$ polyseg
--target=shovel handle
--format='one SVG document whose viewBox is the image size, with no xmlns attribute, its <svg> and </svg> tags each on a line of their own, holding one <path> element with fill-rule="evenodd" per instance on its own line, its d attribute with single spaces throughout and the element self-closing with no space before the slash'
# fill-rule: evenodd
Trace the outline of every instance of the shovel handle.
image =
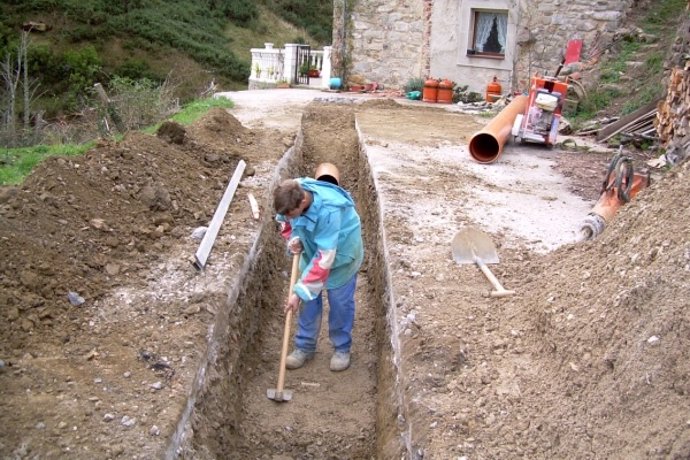
<svg viewBox="0 0 690 460">
<path fill-rule="evenodd" d="M 481 258 L 475 255 L 474 258 L 475 262 L 493 286 L 495 290 L 490 292 L 489 295 L 492 297 L 502 297 L 509 296 L 515 294 L 514 290 L 505 290 L 498 280 L 491 271 Z"/>
<path fill-rule="evenodd" d="M 292 310 L 288 310 L 285 317 L 284 330 L 281 353 L 279 374 L 278 378 L 278 382 L 275 394 L 282 398 L 282 394 L 284 385 L 286 369 L 286 363 L 290 334 L 290 327 L 292 315 Z M 293 255 L 291 274 L 290 285 L 287 296 L 288 300 L 292 293 L 292 289 L 297 280 L 299 272 L 299 265 L 300 253 Z"/>
</svg>

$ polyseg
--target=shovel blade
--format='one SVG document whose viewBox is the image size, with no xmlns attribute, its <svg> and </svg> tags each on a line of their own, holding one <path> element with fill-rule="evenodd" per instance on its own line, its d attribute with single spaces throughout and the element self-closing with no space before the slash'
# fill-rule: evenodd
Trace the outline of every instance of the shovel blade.
<svg viewBox="0 0 690 460">
<path fill-rule="evenodd" d="M 277 402 L 286 402 L 292 399 L 292 390 L 283 390 L 279 392 L 275 389 L 267 389 L 267 396 L 268 398 Z"/>
<path fill-rule="evenodd" d="M 499 260 L 496 248 L 489 235 L 479 230 L 471 228 L 466 228 L 456 233 L 452 241 L 452 249 L 453 259 L 460 264 L 475 264 L 475 258 L 480 258 L 484 263 L 491 264 L 499 263 Z"/>
</svg>

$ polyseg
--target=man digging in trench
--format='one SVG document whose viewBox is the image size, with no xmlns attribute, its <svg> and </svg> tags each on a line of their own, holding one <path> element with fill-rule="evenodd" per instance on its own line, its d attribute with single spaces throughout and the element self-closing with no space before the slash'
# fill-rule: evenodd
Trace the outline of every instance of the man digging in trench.
<svg viewBox="0 0 690 460">
<path fill-rule="evenodd" d="M 323 306 L 322 291 L 326 288 L 329 302 L 329 336 L 335 351 L 330 361 L 330 370 L 343 371 L 349 367 L 355 309 L 354 297 L 357 273 L 363 261 L 363 248 L 360 219 L 353 200 L 347 191 L 334 184 L 309 178 L 284 180 L 274 191 L 274 206 L 282 235 L 288 242 L 288 249 L 293 255 L 301 252 L 300 265 L 301 276 L 295 284 L 284 307 L 285 311 L 297 312 L 303 303 L 298 319 L 298 326 L 294 340 L 295 348 L 287 358 L 285 366 L 289 369 L 301 368 L 315 353 L 320 330 Z"/>
</svg>

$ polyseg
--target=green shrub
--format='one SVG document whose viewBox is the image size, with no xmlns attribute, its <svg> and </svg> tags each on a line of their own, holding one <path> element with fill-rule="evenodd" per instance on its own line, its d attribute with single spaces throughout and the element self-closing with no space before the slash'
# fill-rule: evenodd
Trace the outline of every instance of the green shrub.
<svg viewBox="0 0 690 460">
<path fill-rule="evenodd" d="M 64 32 L 65 38 L 72 43 L 78 43 L 88 41 L 99 41 L 101 37 L 102 31 L 95 27 L 88 25 L 78 25 Z"/>
<path fill-rule="evenodd" d="M 115 74 L 120 77 L 125 77 L 134 80 L 145 78 L 152 80 L 159 80 L 155 74 L 151 69 L 147 62 L 142 59 L 130 58 L 124 61 L 115 71 Z"/>
<path fill-rule="evenodd" d="M 77 50 L 69 50 L 65 52 L 64 61 L 68 68 L 70 87 L 78 92 L 83 91 L 84 88 L 93 86 L 97 74 L 101 69 L 102 63 L 96 49 L 90 45 Z"/>
<path fill-rule="evenodd" d="M 116 76 L 111 79 L 109 87 L 112 104 L 111 109 L 115 111 L 121 120 L 125 129 L 138 129 L 155 123 L 171 114 L 176 105 L 172 92 L 165 84 L 161 85 L 151 80 L 145 78 L 137 79 Z"/>
<path fill-rule="evenodd" d="M 317 2 L 310 0 L 265 0 L 264 2 L 269 9 L 291 23 L 308 30 L 310 34 L 320 45 L 330 44 L 332 41 L 332 30 L 333 2 Z"/>
<path fill-rule="evenodd" d="M 422 91 L 424 86 L 424 79 L 415 77 L 412 78 L 411 77 L 403 87 L 404 92 L 407 93 L 413 91 Z"/>
<path fill-rule="evenodd" d="M 224 16 L 230 19 L 235 23 L 239 25 L 245 25 L 258 17 L 258 9 L 255 2 L 252 0 L 224 0 L 221 8 Z"/>
</svg>

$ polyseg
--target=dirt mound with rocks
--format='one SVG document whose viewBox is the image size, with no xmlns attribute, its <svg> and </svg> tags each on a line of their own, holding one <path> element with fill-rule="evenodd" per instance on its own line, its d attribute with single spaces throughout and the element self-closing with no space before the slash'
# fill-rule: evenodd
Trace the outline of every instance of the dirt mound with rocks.
<svg viewBox="0 0 690 460">
<path fill-rule="evenodd" d="M 690 315 L 690 242 L 687 236 L 690 214 L 686 201 L 689 194 L 690 162 L 685 162 L 621 210 L 604 234 L 597 241 L 558 250 L 532 266 L 536 279 L 520 287 L 530 295 L 518 306 L 524 323 L 534 325 L 523 337 L 540 361 L 539 373 L 524 385 L 527 400 L 539 408 L 540 421 L 530 426 L 529 436 L 542 441 L 556 457 L 564 458 L 588 445 L 599 456 L 606 458 L 686 458 L 690 453 Z"/>
<path fill-rule="evenodd" d="M 0 423 L 6 430 L 0 440 L 0 451 L 21 458 L 31 452 L 54 457 L 83 449 L 103 458 L 119 455 L 129 448 L 152 455 L 161 452 L 180 414 L 170 407 L 182 407 L 197 366 L 191 356 L 206 347 L 205 335 L 209 320 L 227 294 L 223 281 L 210 266 L 205 277 L 199 277 L 189 261 L 200 241 L 192 239 L 193 229 L 208 225 L 240 159 L 248 163 L 243 176 L 250 182 L 257 164 L 264 161 L 276 162 L 284 152 L 284 140 L 279 133 L 246 129 L 225 110 L 215 109 L 189 128 L 166 122 L 155 135 L 130 133 L 120 142 L 101 141 L 82 157 L 53 157 L 40 164 L 20 187 L 5 188 L 0 195 L 0 349 L 3 408 Z M 215 242 L 221 254 L 231 249 L 245 229 L 254 227 L 243 191 L 238 193 L 234 222 L 224 224 L 229 236 Z M 126 431 L 147 417 L 155 414 L 150 430 Z M 158 393 L 141 397 L 143 381 Z M 110 439 L 106 446 L 95 440 L 101 435 Z M 109 424 L 116 413 L 123 423 Z M 169 386 L 171 394 L 159 391 Z M 66 435 L 66 425 L 75 430 Z"/>
<path fill-rule="evenodd" d="M 45 328 L 53 328 L 65 311 L 73 308 L 67 296 L 72 291 L 84 300 L 95 300 L 106 290 L 118 284 L 121 276 L 132 276 L 160 252 L 185 234 L 188 227 L 207 223 L 215 208 L 216 201 L 208 197 L 220 195 L 226 184 L 228 171 L 232 171 L 243 154 L 243 142 L 247 137 L 246 130 L 224 110 L 210 112 L 203 124 L 208 125 L 213 137 L 220 137 L 218 124 L 223 123 L 222 136 L 233 136 L 227 148 L 216 147 L 217 139 L 207 143 L 202 133 L 187 133 L 187 142 L 167 142 L 169 135 L 157 137 L 136 133 L 130 134 L 120 143 L 103 142 L 82 157 L 55 157 L 43 162 L 19 189 L 5 193 L 0 228 L 4 243 L 0 249 L 0 257 L 4 262 L 0 271 L 4 283 L 0 301 L 9 308 L 9 319 L 19 319 L 19 331 L 14 322 L 2 322 L 2 336 L 14 342 L 29 332 L 36 333 Z M 178 126 L 178 140 L 184 128 Z"/>
</svg>

